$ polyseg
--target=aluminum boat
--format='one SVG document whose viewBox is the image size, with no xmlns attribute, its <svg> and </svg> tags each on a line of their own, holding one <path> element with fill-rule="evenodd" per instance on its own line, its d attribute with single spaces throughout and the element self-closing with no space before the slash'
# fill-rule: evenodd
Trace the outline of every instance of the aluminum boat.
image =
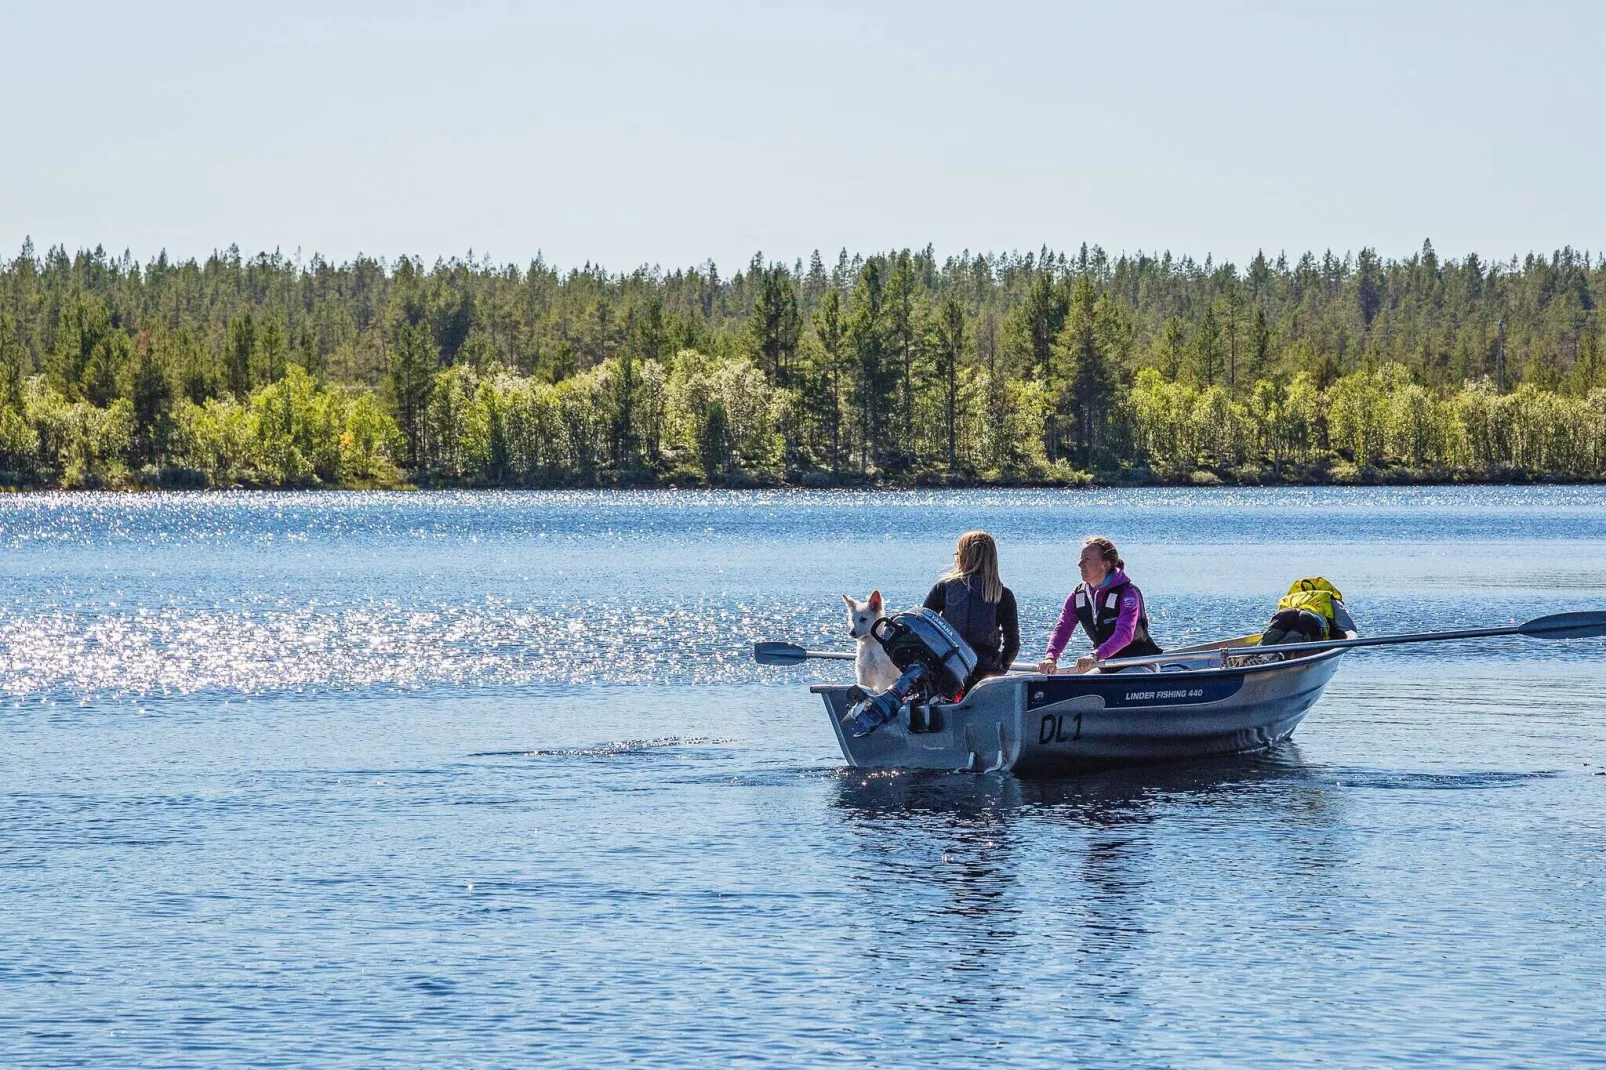
<svg viewBox="0 0 1606 1070">
<path fill-rule="evenodd" d="M 1289 737 L 1322 694 L 1345 651 L 1341 648 L 1279 655 L 1240 639 L 1176 650 L 1119 671 L 1073 675 L 1018 672 L 983 680 L 957 701 L 906 704 L 893 719 L 862 738 L 850 735 L 841 723 L 851 704 L 849 686 L 815 685 L 810 690 L 822 696 L 844 757 L 854 767 L 1014 773 L 1021 776 L 1045 777 L 1098 769 L 1261 750 Z"/>
</svg>

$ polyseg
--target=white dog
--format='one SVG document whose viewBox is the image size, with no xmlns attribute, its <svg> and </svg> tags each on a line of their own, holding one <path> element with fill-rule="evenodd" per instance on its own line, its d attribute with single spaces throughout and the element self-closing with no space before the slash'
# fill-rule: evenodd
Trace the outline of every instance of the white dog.
<svg viewBox="0 0 1606 1070">
<path fill-rule="evenodd" d="M 845 593 L 842 597 L 847 607 L 850 635 L 856 639 L 858 646 L 855 662 L 857 682 L 861 687 L 879 692 L 891 687 L 901 675 L 877 640 L 871 634 L 871 629 L 876 620 L 887 615 L 879 590 L 872 592 L 867 600 L 861 603 Z"/>
</svg>

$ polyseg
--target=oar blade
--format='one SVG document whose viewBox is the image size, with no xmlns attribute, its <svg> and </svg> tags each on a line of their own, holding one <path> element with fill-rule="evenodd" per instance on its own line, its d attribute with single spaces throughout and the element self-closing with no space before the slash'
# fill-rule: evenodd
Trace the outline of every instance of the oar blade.
<svg viewBox="0 0 1606 1070">
<path fill-rule="evenodd" d="M 807 657 L 808 652 L 803 646 L 779 641 L 755 642 L 753 655 L 756 662 L 763 665 L 793 665 L 802 663 Z"/>
<path fill-rule="evenodd" d="M 1521 626 L 1520 633 L 1529 637 L 1547 639 L 1563 639 L 1594 638 L 1606 636 L 1606 612 L 1571 612 L 1550 615 L 1534 619 Z"/>
</svg>

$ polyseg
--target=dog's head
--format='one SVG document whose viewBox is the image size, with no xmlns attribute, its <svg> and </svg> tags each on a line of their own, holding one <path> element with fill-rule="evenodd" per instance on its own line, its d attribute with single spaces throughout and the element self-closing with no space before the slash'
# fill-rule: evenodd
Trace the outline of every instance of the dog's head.
<svg viewBox="0 0 1606 1070">
<path fill-rule="evenodd" d="M 876 589 L 865 601 L 860 602 L 846 594 L 842 596 L 847 608 L 850 636 L 856 639 L 869 637 L 872 624 L 885 613 L 881 593 Z"/>
</svg>

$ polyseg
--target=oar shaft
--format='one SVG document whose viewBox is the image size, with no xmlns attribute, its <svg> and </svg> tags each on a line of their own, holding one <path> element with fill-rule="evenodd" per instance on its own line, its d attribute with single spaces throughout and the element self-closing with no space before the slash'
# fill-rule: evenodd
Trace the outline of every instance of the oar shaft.
<svg viewBox="0 0 1606 1070">
<path fill-rule="evenodd" d="M 1213 647 L 1231 655 L 1261 652 L 1296 653 L 1362 647 L 1369 647 L 1521 635 L 1532 638 L 1595 638 L 1606 636 L 1606 613 L 1576 612 L 1551 615 L 1533 619 L 1520 625 L 1361 637 L 1348 639 L 1279 644 L 1265 647 L 1220 645 Z M 1100 669 L 1118 669 L 1144 665 L 1204 652 L 1183 650 L 1167 655 L 1107 660 L 1097 663 Z"/>
<path fill-rule="evenodd" d="M 1237 646 L 1247 640 L 1228 640 L 1160 655 L 1107 660 L 1096 663 L 1101 670 L 1118 669 L 1195 658 L 1209 653 L 1240 654 L 1261 652 L 1292 653 L 1520 635 L 1532 638 L 1557 639 L 1606 637 L 1606 613 L 1590 611 L 1561 613 L 1536 618 L 1519 625 L 1375 636 L 1284 644 L 1262 648 L 1254 645 Z M 754 657 L 760 664 L 775 665 L 795 664 L 809 659 L 851 661 L 859 656 L 854 652 L 808 650 L 796 644 L 781 642 L 754 643 Z M 1014 673 L 1037 673 L 1037 665 L 1016 661 L 1006 671 Z"/>
<path fill-rule="evenodd" d="M 754 645 L 754 657 L 760 664 L 775 665 L 797 664 L 807 660 L 823 660 L 854 661 L 858 657 L 857 652 L 809 650 L 795 644 L 780 642 L 761 642 Z M 1017 661 L 1011 664 L 1006 671 L 1017 673 L 1033 673 L 1038 670 L 1035 664 Z"/>
<path fill-rule="evenodd" d="M 1281 644 L 1264 647 L 1248 647 L 1232 651 L 1236 653 L 1264 650 L 1268 652 L 1292 652 L 1405 644 L 1425 642 L 1507 636 L 1521 634 L 1524 626 L 1516 625 L 1507 627 L 1458 630 L 1365 637 L 1350 639 Z"/>
<path fill-rule="evenodd" d="M 1264 652 L 1291 653 L 1338 649 L 1505 636 L 1522 634 L 1524 625 L 1506 627 L 1457 630 L 1354 638 L 1350 639 L 1278 644 L 1265 647 L 1251 646 L 1226 648 L 1224 653 L 1239 654 Z M 1151 664 L 1186 655 L 1186 650 L 1167 655 L 1107 660 L 1098 663 L 1099 668 L 1120 668 Z"/>
<path fill-rule="evenodd" d="M 856 659 L 857 654 L 849 652 L 805 650 L 801 656 L 805 659 L 814 659 L 852 661 Z M 1016 661 L 1011 664 L 1007 671 L 1022 673 L 1034 673 L 1038 671 L 1037 665 L 1024 662 Z"/>
</svg>

